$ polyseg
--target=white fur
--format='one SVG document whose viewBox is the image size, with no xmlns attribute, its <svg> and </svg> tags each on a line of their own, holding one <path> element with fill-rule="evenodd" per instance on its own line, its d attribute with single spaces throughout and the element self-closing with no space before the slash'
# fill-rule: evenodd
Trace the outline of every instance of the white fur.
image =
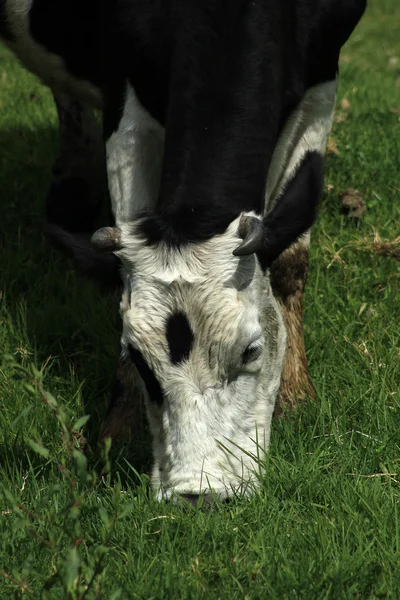
<svg viewBox="0 0 400 600">
<path fill-rule="evenodd" d="M 129 343 L 139 346 L 162 386 L 166 397 L 162 408 L 148 402 L 148 414 L 153 436 L 154 464 L 152 482 L 160 497 L 170 497 L 173 492 L 194 494 L 211 489 L 221 497 L 226 497 L 237 491 L 244 492 L 257 483 L 255 474 L 259 469 L 258 456 L 262 457 L 269 444 L 271 418 L 279 388 L 284 356 L 286 335 L 280 310 L 272 294 L 268 274 L 263 275 L 254 257 L 236 258 L 231 253 L 239 242 L 237 235 L 239 219 L 233 222 L 225 233 L 200 244 L 190 245 L 180 252 L 170 250 L 163 243 L 155 247 L 147 247 L 138 236 L 134 235 L 130 226 L 122 226 L 123 250 L 119 253 L 130 281 L 121 306 L 124 325 L 122 339 L 123 348 Z M 311 88 L 287 123 L 278 142 L 267 178 L 266 195 L 266 213 L 278 201 L 288 181 L 293 175 L 309 149 L 323 153 L 331 126 L 335 101 L 336 81 Z M 176 310 L 183 310 L 187 315 L 195 335 L 195 343 L 188 361 L 176 367 L 170 363 L 165 335 L 165 321 Z M 232 381 L 231 369 L 238 365 L 240 355 L 250 341 L 261 333 L 264 343 L 264 353 L 252 368 L 240 370 L 236 381 Z M 310 234 L 305 234 L 302 242 L 308 246 Z"/>
<path fill-rule="evenodd" d="M 129 281 L 121 307 L 123 322 L 122 347 L 132 344 L 140 349 L 163 388 L 165 399 L 161 407 L 148 403 L 147 409 L 153 437 L 154 463 L 152 482 L 155 489 L 161 489 L 163 493 L 198 493 L 211 489 L 221 497 L 245 491 L 259 469 L 258 458 L 262 459 L 269 443 L 270 423 L 279 386 L 285 347 L 285 331 L 282 318 L 271 290 L 268 274 L 263 274 L 254 256 L 239 258 L 233 256 L 231 251 L 241 242 L 237 235 L 238 223 L 237 218 L 224 234 L 205 242 L 176 251 L 160 247 L 153 249 L 131 234 L 128 227 L 122 227 L 122 249 L 118 254 L 124 263 Z M 177 311 L 185 311 L 194 333 L 194 344 L 188 360 L 174 366 L 169 359 L 165 328 L 168 316 Z M 264 344 L 263 354 L 252 364 L 242 367 L 241 357 L 248 344 L 261 338 Z"/>
<path fill-rule="evenodd" d="M 117 226 L 133 219 L 141 210 L 154 206 L 159 190 L 164 144 L 164 129 L 142 106 L 131 86 L 127 85 L 122 117 L 117 129 L 106 142 L 107 171 L 113 212 Z"/>
</svg>

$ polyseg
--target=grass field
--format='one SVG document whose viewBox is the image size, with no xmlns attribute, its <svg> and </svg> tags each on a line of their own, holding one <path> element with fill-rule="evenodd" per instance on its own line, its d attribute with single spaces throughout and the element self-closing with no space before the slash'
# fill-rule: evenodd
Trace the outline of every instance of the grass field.
<svg viewBox="0 0 400 600">
<path fill-rule="evenodd" d="M 111 474 L 99 477 L 100 461 L 95 442 L 117 360 L 116 300 L 100 297 L 96 289 L 75 276 L 67 262 L 49 248 L 41 234 L 44 212 L 43 201 L 57 147 L 55 112 L 49 92 L 20 67 L 10 53 L 0 46 L 0 172 L 1 176 L 0 273 L 0 599 L 17 598 L 185 599 L 282 598 L 400 598 L 400 261 L 400 147 L 400 3 L 396 0 L 372 0 L 366 15 L 342 53 L 338 110 L 326 163 L 326 190 L 320 217 L 313 233 L 311 271 L 306 297 L 306 340 L 317 399 L 274 423 L 266 476 L 259 494 L 247 502 L 237 500 L 207 512 L 158 504 L 151 498 L 147 476 L 135 473 L 138 455 L 147 455 L 142 448 L 125 449 L 113 457 Z M 341 196 L 347 188 L 357 188 L 367 204 L 367 214 L 360 220 L 341 215 Z M 78 419 L 90 413 L 84 432 L 93 450 L 86 459 L 77 448 L 83 423 Z"/>
</svg>

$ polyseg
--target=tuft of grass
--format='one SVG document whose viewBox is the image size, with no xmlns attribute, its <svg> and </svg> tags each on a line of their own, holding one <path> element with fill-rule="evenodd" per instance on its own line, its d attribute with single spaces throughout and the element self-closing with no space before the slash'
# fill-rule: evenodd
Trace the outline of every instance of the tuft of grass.
<svg viewBox="0 0 400 600">
<path fill-rule="evenodd" d="M 3 200 L 0 235 L 0 598 L 227 598 L 400 598 L 400 365 L 400 273 L 397 258 L 400 215 L 400 39 L 398 33 L 400 7 L 397 0 L 370 0 L 366 15 L 342 52 L 337 114 L 326 159 L 326 187 L 319 221 L 313 231 L 310 275 L 306 293 L 306 346 L 318 398 L 273 423 L 272 442 L 260 491 L 250 499 L 238 499 L 205 512 L 154 502 L 147 475 L 138 473 L 138 460 L 146 449 L 134 446 L 115 453 L 110 470 L 110 455 L 95 446 L 117 360 L 116 299 L 100 297 L 94 287 L 75 276 L 69 264 L 48 247 L 41 234 L 44 212 L 43 203 L 57 149 L 57 130 L 52 96 L 33 76 L 23 71 L 9 52 L 0 46 L 0 166 Z M 341 213 L 342 197 L 349 188 L 358 190 L 368 209 L 363 218 L 351 219 Z"/>
<path fill-rule="evenodd" d="M 110 480 L 109 444 L 105 447 L 100 474 L 90 467 L 87 457 L 82 450 L 83 428 L 89 419 L 89 415 L 82 416 L 74 422 L 70 421 L 64 408 L 43 386 L 44 373 L 33 365 L 27 368 L 15 363 L 15 371 L 24 375 L 24 386 L 34 399 L 42 402 L 55 419 L 61 443 L 57 449 L 52 451 L 40 435 L 37 427 L 30 427 L 30 437 L 26 438 L 25 456 L 27 463 L 20 488 L 11 490 L 4 483 L 0 483 L 0 496 L 3 505 L 9 507 L 1 512 L 5 519 L 3 535 L 11 552 L 32 541 L 38 552 L 36 558 L 32 550 L 26 557 L 20 572 L 11 565 L 0 569 L 0 573 L 10 589 L 35 597 L 35 582 L 41 585 L 41 598 L 59 597 L 78 600 L 98 595 L 108 556 L 113 550 L 111 541 L 117 524 L 127 516 L 134 504 L 124 496 L 119 479 L 111 485 Z M 36 490 L 38 498 L 34 508 L 23 501 L 23 493 L 28 485 Z M 90 529 L 94 525 L 97 536 L 90 536 Z M 118 598 L 121 590 L 117 589 L 113 596 Z M 16 427 L 18 419 L 11 424 Z M 99 493 L 103 499 L 99 503 Z"/>
</svg>

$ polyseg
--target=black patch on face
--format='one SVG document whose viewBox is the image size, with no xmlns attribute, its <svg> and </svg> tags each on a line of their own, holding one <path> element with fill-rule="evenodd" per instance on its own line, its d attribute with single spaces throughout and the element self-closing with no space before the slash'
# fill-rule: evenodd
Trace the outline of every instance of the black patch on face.
<svg viewBox="0 0 400 600">
<path fill-rule="evenodd" d="M 163 404 L 163 393 L 160 385 L 153 372 L 144 358 L 140 350 L 136 349 L 129 343 L 128 348 L 129 354 L 131 359 L 138 371 L 146 387 L 148 395 L 150 400 L 160 406 Z"/>
<path fill-rule="evenodd" d="M 166 326 L 166 337 L 169 349 L 170 357 L 173 364 L 178 364 L 183 361 L 188 359 L 191 350 L 193 345 L 194 336 L 188 320 L 185 314 L 181 312 L 177 312 L 169 317 Z"/>
</svg>

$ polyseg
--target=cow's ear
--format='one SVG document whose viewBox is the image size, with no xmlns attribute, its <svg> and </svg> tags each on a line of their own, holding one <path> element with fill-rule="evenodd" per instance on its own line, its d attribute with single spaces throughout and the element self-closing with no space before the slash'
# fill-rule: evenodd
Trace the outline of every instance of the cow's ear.
<svg viewBox="0 0 400 600">
<path fill-rule="evenodd" d="M 263 267 L 268 268 L 277 257 L 303 234 L 308 231 L 316 219 L 317 213 L 323 190 L 323 157 L 319 152 L 313 151 L 306 154 L 292 179 L 287 184 L 283 193 L 278 199 L 274 208 L 263 220 L 264 231 L 262 251 L 256 253 Z"/>
<path fill-rule="evenodd" d="M 118 257 L 111 252 L 99 252 L 88 237 L 80 234 L 73 234 L 55 225 L 47 224 L 45 227 L 44 232 L 54 246 L 65 255 L 72 260 L 79 272 L 88 278 L 94 281 L 102 287 L 110 290 L 114 290 L 121 286 L 122 282 L 120 270 L 120 261 Z"/>
</svg>

